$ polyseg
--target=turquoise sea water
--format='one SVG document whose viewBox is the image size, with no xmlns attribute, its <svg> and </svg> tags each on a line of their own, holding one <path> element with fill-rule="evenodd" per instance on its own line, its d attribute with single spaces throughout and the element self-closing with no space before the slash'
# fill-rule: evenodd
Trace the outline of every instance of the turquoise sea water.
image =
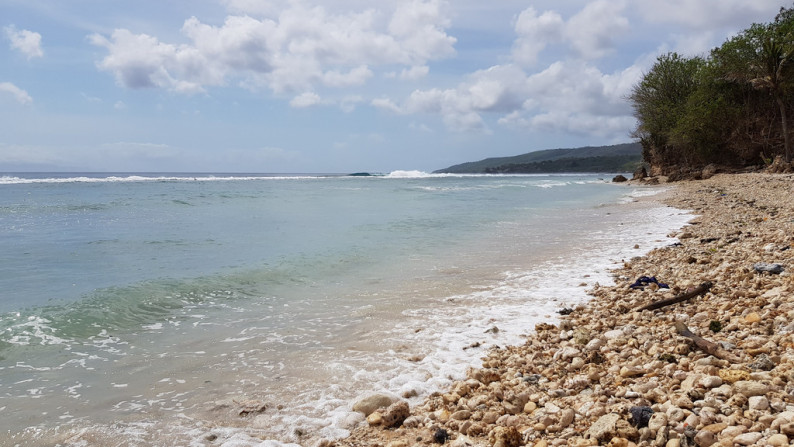
<svg viewBox="0 0 794 447">
<path fill-rule="evenodd" d="M 586 287 L 610 281 L 608 268 L 615 262 L 670 242 L 664 235 L 688 221 L 688 215 L 658 205 L 633 203 L 630 196 L 649 192 L 612 184 L 596 175 L 526 176 L 458 176 L 397 172 L 378 177 L 173 174 L 17 174 L 0 177 L 0 427 L 11 445 L 210 445 L 249 445 L 310 444 L 319 437 L 341 437 L 362 418 L 349 410 L 352 401 L 375 390 L 410 396 L 412 404 L 460 376 L 491 346 L 515 343 L 538 322 L 553 319 L 555 310 L 584 300 Z M 235 409 L 248 400 L 268 404 L 261 414 L 240 416 Z"/>
</svg>

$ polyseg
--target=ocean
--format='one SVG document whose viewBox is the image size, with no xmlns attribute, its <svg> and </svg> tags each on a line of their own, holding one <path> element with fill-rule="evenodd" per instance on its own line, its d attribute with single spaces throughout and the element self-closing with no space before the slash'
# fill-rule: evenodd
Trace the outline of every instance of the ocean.
<svg viewBox="0 0 794 447">
<path fill-rule="evenodd" d="M 406 397 L 412 405 L 460 378 L 492 347 L 519 344 L 538 322 L 554 321 L 559 310 L 586 301 L 589 287 L 613 282 L 609 269 L 621 261 L 673 242 L 666 234 L 684 225 L 692 215 L 639 198 L 661 189 L 615 184 L 602 175 L 442 175 L 400 171 L 380 176 L 224 174 L 8 174 L 0 177 L 0 424 L 4 445 L 247 446 L 312 445 L 319 438 L 342 438 L 364 418 L 350 409 L 353 402 L 376 391 Z"/>
</svg>

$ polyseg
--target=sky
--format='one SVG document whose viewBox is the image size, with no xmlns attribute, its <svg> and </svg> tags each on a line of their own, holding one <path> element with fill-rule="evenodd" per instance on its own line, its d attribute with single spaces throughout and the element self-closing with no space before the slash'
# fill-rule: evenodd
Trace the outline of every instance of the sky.
<svg viewBox="0 0 794 447">
<path fill-rule="evenodd" d="M 495 0 L 189 0 L 0 0 L 0 172 L 31 171 L 338 173 L 407 170 L 431 171 L 459 163 L 544 149 L 627 143 L 636 124 L 627 95 L 660 54 L 675 51 L 688 56 L 703 55 L 754 22 L 769 22 L 786 2 L 766 0 Z"/>
</svg>

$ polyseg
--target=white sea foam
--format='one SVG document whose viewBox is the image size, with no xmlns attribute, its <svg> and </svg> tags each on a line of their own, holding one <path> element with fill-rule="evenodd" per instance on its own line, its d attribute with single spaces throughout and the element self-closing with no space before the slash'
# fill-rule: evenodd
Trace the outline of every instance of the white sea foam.
<svg viewBox="0 0 794 447">
<path fill-rule="evenodd" d="M 610 283 L 609 267 L 619 260 L 670 242 L 663 236 L 689 219 L 676 210 L 640 203 L 622 207 L 603 206 L 571 217 L 610 220 L 609 225 L 596 220 L 593 229 L 574 226 L 579 234 L 550 234 L 541 221 L 528 224 L 531 213 L 497 215 L 500 222 L 474 222 L 471 226 L 486 225 L 488 230 L 465 239 L 466 251 L 424 234 L 427 226 L 406 227 L 405 236 L 422 242 L 411 246 L 403 238 L 389 239 L 395 247 L 362 245 L 377 256 L 333 256 L 332 267 L 320 265 L 334 281 L 316 275 L 317 262 L 298 263 L 296 276 L 283 276 L 250 294 L 246 286 L 269 273 L 262 269 L 233 282 L 247 298 L 234 300 L 216 290 L 230 290 L 227 286 L 194 292 L 206 279 L 191 283 L 189 294 L 167 293 L 169 302 L 188 296 L 174 312 L 136 321 L 128 331 L 97 327 L 96 335 L 83 340 L 49 339 L 73 349 L 58 359 L 58 376 L 75 379 L 61 383 L 38 381 L 19 386 L 54 401 L 63 395 L 90 408 L 65 406 L 87 434 L 145 444 L 155 436 L 201 446 L 210 430 L 219 445 L 271 446 L 308 445 L 314 437 L 341 438 L 364 419 L 350 409 L 353 401 L 374 391 L 411 395 L 411 405 L 465 375 L 466 367 L 479 365 L 483 353 L 491 346 L 518 344 L 537 322 L 555 320 L 557 311 L 588 299 L 585 291 L 596 283 Z M 473 196 L 482 202 L 513 192 L 520 199 L 582 187 L 578 179 L 552 179 L 558 189 L 532 189 L 549 179 L 516 180 L 505 176 L 493 181 L 442 181 L 453 188 L 468 188 L 461 197 L 468 200 L 470 191 L 493 189 Z M 269 399 L 269 410 L 246 421 L 246 427 L 237 429 L 238 415 L 230 423 L 209 410 L 229 400 Z M 36 370 L 43 379 L 51 371 L 26 362 L 3 370 L 21 377 Z M 542 258 L 511 245 L 519 243 L 532 247 L 532 231 L 537 229 L 548 245 L 539 246 Z M 299 293 L 284 300 L 271 297 L 282 283 L 299 284 Z M 111 412 L 91 413 L 95 402 L 108 402 Z M 410 182 L 412 188 L 396 188 L 410 193 L 417 185 L 434 188 L 436 181 Z M 358 246 L 369 233 L 356 233 L 349 245 Z M 381 269 L 363 265 L 382 258 L 389 260 Z M 463 234 L 447 228 L 441 237 L 464 238 Z M 24 339 L 25 344 L 39 344 L 40 337 Z M 38 333 L 31 327 L 24 327 L 28 338 Z M 548 218 L 555 225 L 565 227 L 565 221 Z M 416 201 L 412 201 L 400 213 L 410 212 Z M 424 250 L 420 244 L 436 244 L 432 250 Z M 564 245 L 567 237 L 581 246 Z M 431 208 L 449 203 L 438 199 Z M 155 422 L 141 425 L 141 416 Z M 501 268 L 502 255 L 511 258 Z M 285 406 L 276 412 L 275 403 Z"/>
</svg>

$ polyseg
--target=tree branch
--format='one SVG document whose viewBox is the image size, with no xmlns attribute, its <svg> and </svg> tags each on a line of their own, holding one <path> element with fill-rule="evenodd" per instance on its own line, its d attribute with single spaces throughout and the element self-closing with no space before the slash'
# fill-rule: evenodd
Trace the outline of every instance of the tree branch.
<svg viewBox="0 0 794 447">
<path fill-rule="evenodd" d="M 675 328 L 678 334 L 691 339 L 697 347 L 708 354 L 721 359 L 729 361 L 733 363 L 737 363 L 741 360 L 729 351 L 723 348 L 718 344 L 703 338 L 691 332 L 683 322 L 675 322 Z"/>
<path fill-rule="evenodd" d="M 657 301 L 636 309 L 637 311 L 652 310 L 658 309 L 670 305 L 685 301 L 705 293 L 712 287 L 713 283 L 709 281 L 706 281 L 696 288 L 690 291 L 680 294 L 677 296 L 669 299 Z"/>
</svg>

